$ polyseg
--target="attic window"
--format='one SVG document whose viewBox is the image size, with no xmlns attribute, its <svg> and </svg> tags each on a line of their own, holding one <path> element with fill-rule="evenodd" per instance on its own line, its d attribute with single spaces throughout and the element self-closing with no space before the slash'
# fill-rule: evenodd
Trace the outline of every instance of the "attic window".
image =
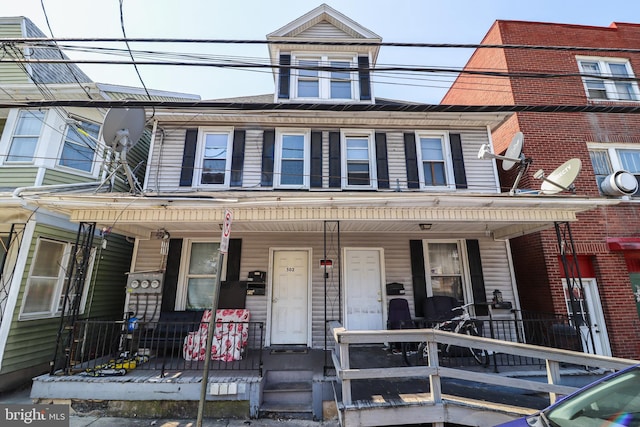
<svg viewBox="0 0 640 427">
<path fill-rule="evenodd" d="M 302 55 L 293 57 L 292 64 L 293 66 L 291 84 L 293 99 L 302 100 L 316 100 L 320 99 L 333 100 L 353 100 L 358 99 L 357 88 L 358 77 L 356 57 L 332 57 L 325 55 L 313 56 Z"/>
</svg>

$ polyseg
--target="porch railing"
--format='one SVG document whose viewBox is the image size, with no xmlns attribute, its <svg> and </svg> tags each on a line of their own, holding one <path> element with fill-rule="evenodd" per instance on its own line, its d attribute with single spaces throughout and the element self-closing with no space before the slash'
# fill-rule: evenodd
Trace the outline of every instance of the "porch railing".
<svg viewBox="0 0 640 427">
<path fill-rule="evenodd" d="M 183 353 L 184 340 L 188 333 L 198 331 L 201 322 L 144 322 L 132 324 L 126 321 L 86 320 L 78 320 L 74 325 L 72 346 L 66 350 L 69 352 L 69 365 L 61 370 L 56 371 L 55 374 L 81 374 L 95 376 L 122 375 L 133 370 L 159 370 L 163 376 L 167 371 L 202 370 L 205 360 L 186 360 Z M 239 360 L 210 360 L 210 371 L 260 371 L 262 364 L 263 322 L 243 322 L 248 328 L 248 338 L 246 344 L 240 344 L 241 338 L 235 334 L 231 335 L 224 331 L 218 340 L 228 346 L 240 346 L 241 350 Z M 222 331 L 235 330 L 228 325 L 232 322 L 216 322 Z"/>
<path fill-rule="evenodd" d="M 488 321 L 486 321 L 483 329 L 485 337 L 507 341 L 575 351 L 584 352 L 583 348 L 591 348 L 586 341 L 588 337 L 582 336 L 580 330 L 569 316 L 560 314 L 513 310 L 509 314 L 498 317 L 490 313 Z M 494 352 L 490 361 L 496 368 L 502 366 L 545 365 L 544 359 L 536 358 L 520 354 L 511 354 Z"/>
</svg>

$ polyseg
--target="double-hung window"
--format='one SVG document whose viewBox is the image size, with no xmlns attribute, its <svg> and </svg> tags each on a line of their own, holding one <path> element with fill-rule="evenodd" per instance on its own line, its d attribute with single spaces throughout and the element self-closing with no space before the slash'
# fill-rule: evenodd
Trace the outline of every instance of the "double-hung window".
<svg viewBox="0 0 640 427">
<path fill-rule="evenodd" d="M 80 297 L 79 306 L 80 313 L 84 311 L 95 254 L 93 250 L 90 255 L 89 266 L 85 274 L 85 283 L 81 293 L 74 291 L 69 295 L 65 295 L 70 273 L 72 243 L 64 242 L 44 238 L 40 238 L 37 242 L 35 252 L 28 277 L 20 315 L 20 319 L 29 319 L 51 317 L 61 313 L 65 298 L 69 298 L 67 304 L 73 305 L 76 299 Z"/>
<path fill-rule="evenodd" d="M 310 161 L 310 135 L 309 131 L 297 131 L 281 130 L 277 132 L 275 159 L 274 182 L 274 186 L 281 188 L 309 188 Z"/>
<path fill-rule="evenodd" d="M 62 150 L 59 161 L 59 165 L 76 169 L 90 173 L 93 169 L 96 150 L 96 143 L 99 133 L 99 125 L 86 122 L 82 122 L 77 127 L 68 125 Z"/>
<path fill-rule="evenodd" d="M 629 61 L 625 59 L 611 58 L 579 57 L 578 62 L 581 72 L 584 86 L 589 99 L 629 101 L 635 101 L 640 100 L 640 93 L 637 83 L 632 80 L 634 77 Z"/>
<path fill-rule="evenodd" d="M 373 132 L 365 131 L 344 131 L 342 134 L 342 171 L 343 183 L 342 187 L 348 189 L 377 189 L 377 178 L 375 156 L 375 152 L 373 140 Z"/>
<path fill-rule="evenodd" d="M 463 261 L 461 256 L 462 252 L 460 242 L 456 241 L 423 241 L 427 275 L 427 296 L 448 296 L 455 297 L 459 302 L 464 302 L 465 281 L 464 266 Z"/>
<path fill-rule="evenodd" d="M 293 77 L 294 98 L 301 99 L 321 99 L 338 101 L 343 100 L 357 100 L 357 74 L 356 57 L 336 57 L 325 55 L 310 55 L 308 56 L 294 56 L 293 66 L 294 70 Z"/>
<path fill-rule="evenodd" d="M 451 179 L 449 177 L 453 176 L 451 157 L 446 134 L 440 133 L 422 133 L 418 132 L 416 136 L 417 150 L 419 169 L 418 171 L 421 188 L 426 189 L 449 187 Z"/>
<path fill-rule="evenodd" d="M 218 242 L 204 241 L 199 241 L 186 239 L 183 245 L 182 264 L 180 270 L 182 272 L 179 286 L 176 298 L 175 310 L 200 310 L 212 307 L 213 301 L 213 291 L 217 278 L 220 273 L 218 266 L 220 245 Z"/>
<path fill-rule="evenodd" d="M 609 175 L 617 171 L 623 170 L 634 175 L 638 183 L 638 189 L 631 197 L 640 197 L 640 149 L 633 147 L 633 144 L 623 144 L 613 147 L 608 144 L 590 144 L 589 149 L 589 153 L 599 189 L 603 180 Z"/>
<path fill-rule="evenodd" d="M 38 142 L 43 126 L 45 115 L 45 111 L 29 110 L 21 110 L 18 114 L 16 126 L 12 138 L 6 162 L 33 162 Z"/>
<path fill-rule="evenodd" d="M 233 133 L 232 129 L 205 129 L 201 134 L 201 139 L 199 145 L 199 160 L 200 164 L 196 171 L 197 178 L 195 181 L 201 186 L 215 186 L 228 187 L 230 179 L 231 157 Z"/>
</svg>

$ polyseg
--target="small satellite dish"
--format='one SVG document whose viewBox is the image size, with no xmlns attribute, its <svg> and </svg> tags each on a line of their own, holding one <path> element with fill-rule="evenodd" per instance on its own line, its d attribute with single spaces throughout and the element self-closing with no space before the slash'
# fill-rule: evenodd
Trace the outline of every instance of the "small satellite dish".
<svg viewBox="0 0 640 427">
<path fill-rule="evenodd" d="M 131 193 L 136 193 L 137 189 L 141 191 L 141 187 L 127 162 L 127 153 L 139 140 L 144 132 L 145 124 L 145 112 L 143 108 L 111 108 L 105 116 L 102 133 L 106 145 L 110 147 L 119 154 L 120 165 L 114 170 L 105 179 L 98 189 L 108 180 L 112 178 L 120 167 L 123 167 L 125 173 L 131 189 Z"/>
<path fill-rule="evenodd" d="M 558 167 L 547 177 L 544 176 L 544 171 L 541 169 L 534 174 L 534 178 L 543 180 L 541 187 L 541 193 L 546 194 L 556 194 L 562 191 L 574 191 L 573 183 L 579 174 L 581 167 L 581 160 L 577 158 L 573 158 Z"/>
<path fill-rule="evenodd" d="M 513 168 L 515 164 L 518 164 L 518 173 L 509 194 L 512 195 L 516 194 L 517 187 L 523 175 L 528 168 L 532 161 L 530 158 L 526 158 L 522 153 L 524 138 L 523 132 L 517 132 L 514 136 L 506 151 L 504 156 L 498 155 L 491 153 L 488 144 L 483 144 L 478 153 L 478 158 L 481 159 L 491 159 L 490 158 L 503 160 L 502 165 L 503 170 L 507 171 Z"/>
<path fill-rule="evenodd" d="M 514 136 L 512 140 L 505 153 L 502 165 L 503 170 L 507 171 L 513 168 L 516 163 L 521 161 L 521 156 L 523 147 L 524 137 L 523 132 L 517 132 Z"/>
<path fill-rule="evenodd" d="M 106 114 L 103 125 L 103 138 L 106 144 L 117 152 L 121 152 L 125 149 L 131 149 L 138 141 L 143 133 L 145 125 L 145 112 L 143 108 L 111 108 Z"/>
</svg>

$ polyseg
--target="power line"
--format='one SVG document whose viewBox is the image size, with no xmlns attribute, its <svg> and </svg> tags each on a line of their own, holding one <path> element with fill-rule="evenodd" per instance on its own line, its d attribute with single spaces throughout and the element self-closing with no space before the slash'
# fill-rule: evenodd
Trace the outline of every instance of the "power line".
<svg viewBox="0 0 640 427">
<path fill-rule="evenodd" d="M 510 49 L 543 50 L 613 52 L 640 53 L 640 49 L 632 48 L 611 48 L 580 46 L 508 44 L 478 44 L 395 42 L 360 41 L 356 42 L 342 41 L 312 41 L 290 40 L 250 40 L 228 39 L 189 39 L 167 38 L 128 38 L 2 38 L 5 43 L 66 43 L 70 42 L 79 43 L 116 43 L 120 42 L 141 43 L 174 43 L 197 44 L 235 44 L 258 45 L 324 46 L 385 47 L 432 48 L 492 49 Z"/>
<path fill-rule="evenodd" d="M 42 108 L 63 106 L 80 108 L 84 107 L 103 108 L 160 107 L 171 109 L 188 109 L 197 108 L 215 110 L 268 111 L 290 110 L 307 111 L 374 112 L 389 112 L 420 113 L 434 112 L 463 113 L 502 113 L 525 112 L 550 113 L 599 113 L 632 114 L 640 113 L 640 105 L 456 105 L 412 103 L 369 104 L 351 103 L 340 104 L 332 103 L 265 103 L 225 102 L 205 100 L 178 101 L 156 100 L 22 100 L 20 101 L 0 101 L 0 108 Z"/>
</svg>

